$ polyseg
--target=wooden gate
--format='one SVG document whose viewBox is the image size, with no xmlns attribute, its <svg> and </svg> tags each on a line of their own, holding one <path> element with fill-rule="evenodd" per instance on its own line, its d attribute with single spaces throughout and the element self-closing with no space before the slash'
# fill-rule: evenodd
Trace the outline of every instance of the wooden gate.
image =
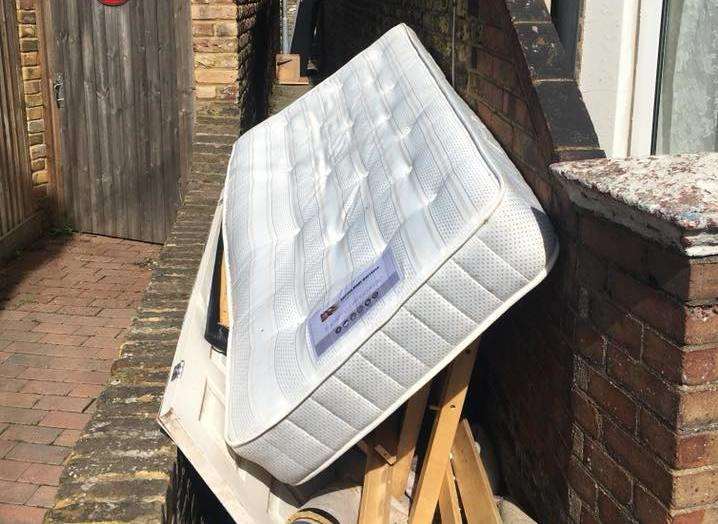
<svg viewBox="0 0 718 524">
<path fill-rule="evenodd" d="M 95 0 L 44 0 L 42 16 L 47 45 L 47 58 L 52 94 L 55 150 L 56 200 L 60 217 L 80 231 L 154 242 L 164 242 L 181 199 L 181 187 L 189 168 L 189 149 L 191 141 L 192 67 L 190 4 L 189 0 L 130 0 L 122 6 L 106 6 Z"/>
<path fill-rule="evenodd" d="M 14 0 L 0 0 L 0 255 L 4 254 L 3 245 L 12 243 L 7 240 L 33 215 L 32 186 L 23 99 L 19 44 Z"/>
</svg>

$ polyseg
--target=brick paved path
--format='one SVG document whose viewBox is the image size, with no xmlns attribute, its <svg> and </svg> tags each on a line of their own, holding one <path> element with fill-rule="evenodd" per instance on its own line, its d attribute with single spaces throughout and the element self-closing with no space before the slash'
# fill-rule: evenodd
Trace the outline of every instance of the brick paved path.
<svg viewBox="0 0 718 524">
<path fill-rule="evenodd" d="M 63 462 L 90 417 L 94 401 L 108 379 L 110 369 L 149 278 L 151 262 L 157 255 L 161 246 L 88 235 L 42 240 L 11 262 L 0 267 L 0 523 L 30 523 L 41 522 L 47 507 L 51 507 Z"/>
</svg>

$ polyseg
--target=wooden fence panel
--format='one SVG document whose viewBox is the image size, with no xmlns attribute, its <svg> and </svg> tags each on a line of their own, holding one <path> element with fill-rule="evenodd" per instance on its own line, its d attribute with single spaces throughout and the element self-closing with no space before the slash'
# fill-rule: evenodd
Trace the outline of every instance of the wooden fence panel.
<svg viewBox="0 0 718 524">
<path fill-rule="evenodd" d="M 192 61 L 190 12 L 188 0 L 133 0 L 121 6 L 110 7 L 95 1 L 75 0 L 45 0 L 44 13 L 50 49 L 48 60 L 53 78 L 64 83 L 64 101 L 56 111 L 60 158 L 56 165 L 59 212 L 78 230 L 100 234 L 156 242 L 164 242 L 180 202 L 182 183 L 189 170 L 189 149 L 191 142 Z"/>
<path fill-rule="evenodd" d="M 0 246 L 2 240 L 19 227 L 34 214 L 32 195 L 32 185 L 24 108 L 18 33 L 14 0 L 0 0 Z"/>
</svg>

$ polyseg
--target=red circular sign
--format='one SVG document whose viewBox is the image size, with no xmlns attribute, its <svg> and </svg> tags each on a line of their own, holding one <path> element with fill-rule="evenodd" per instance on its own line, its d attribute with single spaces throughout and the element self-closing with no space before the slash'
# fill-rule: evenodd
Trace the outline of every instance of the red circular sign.
<svg viewBox="0 0 718 524">
<path fill-rule="evenodd" d="M 129 0 L 99 0 L 101 3 L 106 5 L 113 6 L 117 6 L 122 5 L 128 1 Z"/>
</svg>

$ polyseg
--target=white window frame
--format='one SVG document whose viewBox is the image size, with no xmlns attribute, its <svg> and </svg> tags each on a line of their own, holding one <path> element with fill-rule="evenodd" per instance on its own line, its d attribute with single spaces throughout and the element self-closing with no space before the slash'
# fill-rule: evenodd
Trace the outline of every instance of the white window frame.
<svg viewBox="0 0 718 524">
<path fill-rule="evenodd" d="M 628 145 L 628 152 L 630 156 L 644 156 L 651 155 L 654 131 L 655 105 L 657 101 L 657 87 L 664 5 L 664 0 L 640 0 L 638 22 L 636 26 L 636 57 L 631 115 L 631 129 Z"/>
</svg>

